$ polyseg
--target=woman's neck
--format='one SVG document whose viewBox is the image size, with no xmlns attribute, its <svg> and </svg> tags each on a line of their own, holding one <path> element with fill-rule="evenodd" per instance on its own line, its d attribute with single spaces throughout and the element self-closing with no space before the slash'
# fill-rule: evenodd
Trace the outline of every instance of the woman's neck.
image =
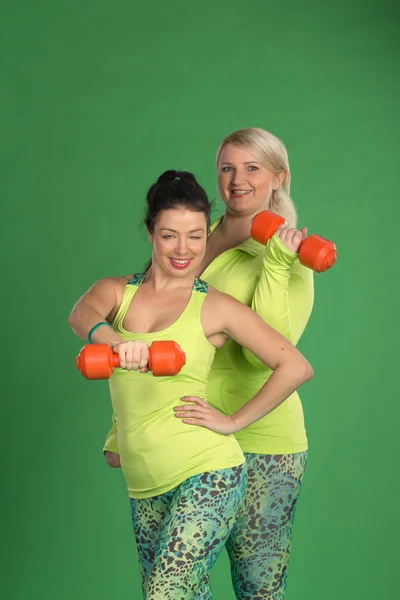
<svg viewBox="0 0 400 600">
<path fill-rule="evenodd" d="M 229 245 L 233 247 L 238 245 L 250 237 L 251 222 L 254 215 L 233 215 L 227 212 L 224 216 L 218 228 L 219 230 L 219 235 L 230 242 Z"/>
<path fill-rule="evenodd" d="M 152 286 L 155 291 L 171 291 L 184 288 L 191 288 L 193 285 L 195 277 L 194 272 L 183 277 L 175 277 L 171 274 L 166 273 L 163 269 L 156 264 L 153 263 L 146 275 L 144 282 Z"/>
</svg>

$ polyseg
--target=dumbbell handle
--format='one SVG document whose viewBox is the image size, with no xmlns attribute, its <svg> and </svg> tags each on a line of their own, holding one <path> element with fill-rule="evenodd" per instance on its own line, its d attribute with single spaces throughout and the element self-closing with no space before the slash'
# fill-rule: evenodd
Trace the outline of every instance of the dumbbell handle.
<svg viewBox="0 0 400 600">
<path fill-rule="evenodd" d="M 111 377 L 115 367 L 120 367 L 120 359 L 118 354 L 113 352 L 111 348 L 106 344 L 89 344 L 82 348 L 76 360 L 77 369 L 88 379 L 107 379 Z M 154 341 L 149 348 L 149 354 L 148 367 L 154 376 L 172 376 L 178 374 L 182 368 L 186 363 L 186 357 L 184 352 L 176 342 L 170 341 Z"/>
<path fill-rule="evenodd" d="M 336 247 L 334 243 L 318 235 L 314 234 L 302 241 L 299 247 L 299 261 L 305 266 L 317 272 L 321 272 L 330 268 L 335 264 L 337 256 Z M 260 243 L 264 246 L 281 225 L 285 224 L 285 219 L 281 216 L 267 210 L 259 213 L 253 218 L 251 226 L 251 237 Z"/>
<path fill-rule="evenodd" d="M 112 354 L 108 355 L 110 356 L 109 361 L 111 366 L 118 368 L 120 368 L 120 358 L 119 354 L 118 354 L 113 351 L 112 350 Z M 149 347 L 148 363 L 147 366 L 149 370 L 149 371 L 153 371 L 153 362 L 154 348 L 152 349 L 153 345 Z"/>
</svg>

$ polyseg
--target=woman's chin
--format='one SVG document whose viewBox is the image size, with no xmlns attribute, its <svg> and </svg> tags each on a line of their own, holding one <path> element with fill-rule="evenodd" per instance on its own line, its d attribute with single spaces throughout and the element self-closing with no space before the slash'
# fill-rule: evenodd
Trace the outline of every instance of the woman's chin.
<svg viewBox="0 0 400 600">
<path fill-rule="evenodd" d="M 226 209 L 231 213 L 236 216 L 251 216 L 256 214 L 264 209 L 264 203 L 256 203 L 247 201 L 244 199 L 239 201 L 235 200 L 226 204 Z"/>
</svg>

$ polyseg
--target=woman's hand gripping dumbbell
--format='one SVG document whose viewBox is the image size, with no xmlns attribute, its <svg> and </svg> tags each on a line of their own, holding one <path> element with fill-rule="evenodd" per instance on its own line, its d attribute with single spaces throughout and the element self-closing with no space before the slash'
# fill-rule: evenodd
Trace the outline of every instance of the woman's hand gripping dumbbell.
<svg viewBox="0 0 400 600">
<path fill-rule="evenodd" d="M 106 344 L 90 344 L 83 347 L 76 359 L 76 364 L 78 369 L 85 378 L 93 380 L 110 378 L 113 372 L 115 367 L 121 367 L 121 363 L 119 354 L 115 352 Z M 143 372 L 151 371 L 154 376 L 173 376 L 179 373 L 186 362 L 186 357 L 184 352 L 176 342 L 170 341 L 154 341 L 148 349 L 148 359 L 147 366 L 137 369 Z"/>
<path fill-rule="evenodd" d="M 336 247 L 334 243 L 318 235 L 313 234 L 305 239 L 301 242 L 298 251 L 300 263 L 309 268 L 317 272 L 326 271 L 335 264 L 337 256 Z M 284 218 L 270 211 L 266 210 L 256 215 L 252 221 L 251 230 L 251 237 L 255 240 L 264 245 L 281 226 L 286 222 Z"/>
</svg>

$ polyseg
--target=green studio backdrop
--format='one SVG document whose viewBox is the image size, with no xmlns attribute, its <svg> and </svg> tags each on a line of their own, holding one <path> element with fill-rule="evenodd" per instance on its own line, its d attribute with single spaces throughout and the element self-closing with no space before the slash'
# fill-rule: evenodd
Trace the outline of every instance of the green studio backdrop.
<svg viewBox="0 0 400 600">
<path fill-rule="evenodd" d="M 315 276 L 316 308 L 299 346 L 314 367 L 316 377 L 301 390 L 310 444 L 310 457 L 296 519 L 287 600 L 339 600 L 393 598 L 399 586 L 397 562 L 398 514 L 398 433 L 400 412 L 394 376 L 396 370 L 397 244 L 396 223 L 400 213 L 393 186 L 398 171 L 399 41 L 396 3 L 381 1 L 276 2 L 256 0 L 194 3 L 176 1 L 71 0 L 63 2 L 22 0 L 2 5 L 0 41 L 2 61 L 2 127 L 0 160 L 2 197 L 2 467 L 2 597 L 8 600 L 36 599 L 47 600 L 140 598 L 139 572 L 126 491 L 121 472 L 107 468 L 100 449 L 112 419 L 107 382 L 86 382 L 75 369 L 74 360 L 81 344 L 68 329 L 67 318 L 74 301 L 100 277 L 139 272 L 151 252 L 141 223 L 146 189 L 167 168 L 193 170 L 212 198 L 217 198 L 214 158 L 219 141 L 234 129 L 259 125 L 281 137 L 288 147 L 292 170 L 292 195 L 298 208 L 299 223 L 337 243 L 339 259 L 332 271 Z M 225 552 L 211 573 L 215 600 L 233 600 Z M 223 211 L 220 200 L 215 216 Z"/>
</svg>

